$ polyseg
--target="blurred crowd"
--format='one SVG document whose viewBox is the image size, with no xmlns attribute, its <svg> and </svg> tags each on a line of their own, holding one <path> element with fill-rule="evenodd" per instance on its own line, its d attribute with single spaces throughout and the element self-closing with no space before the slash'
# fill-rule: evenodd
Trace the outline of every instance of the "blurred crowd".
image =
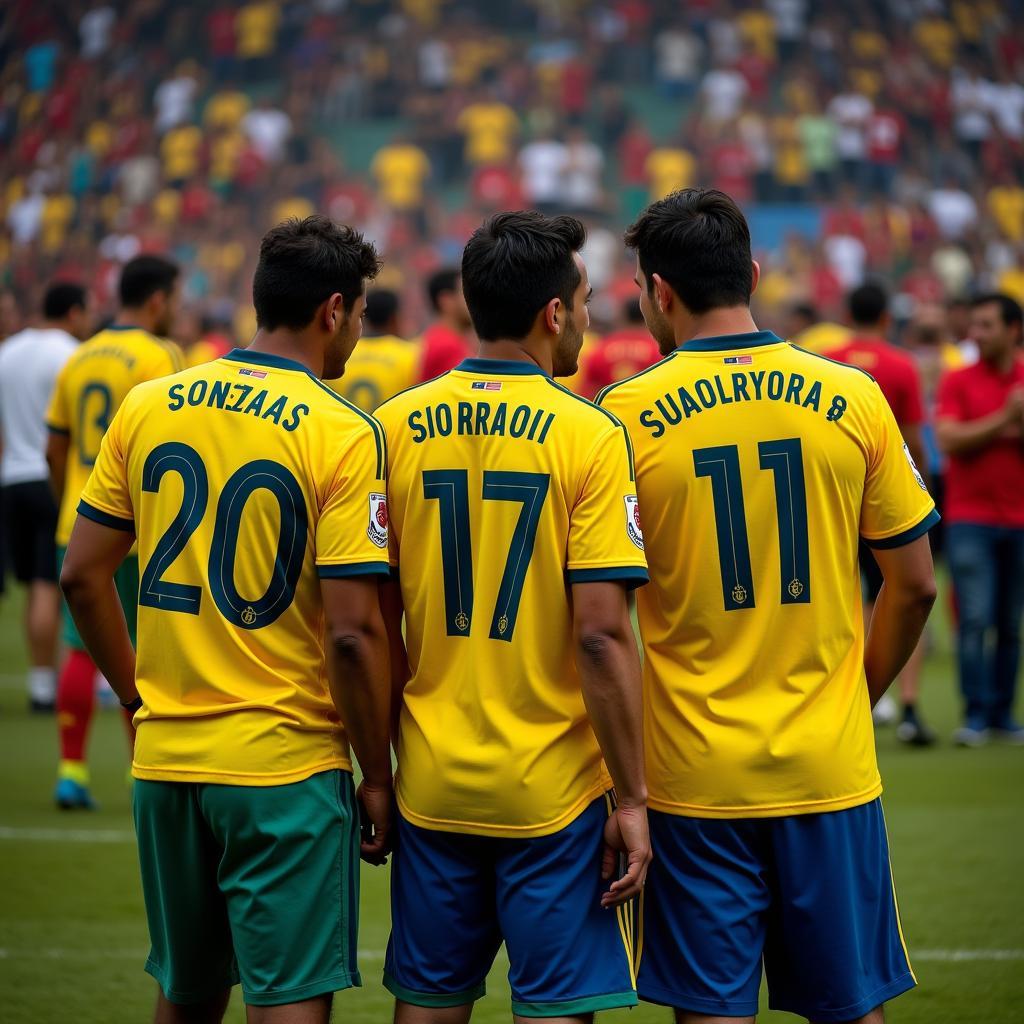
<svg viewBox="0 0 1024 1024">
<path fill-rule="evenodd" d="M 590 224 L 589 260 L 598 326 L 609 326 L 633 283 L 618 232 L 648 200 L 694 183 L 720 187 L 751 209 L 781 205 L 814 211 L 814 230 L 782 235 L 780 245 L 758 254 L 764 265 L 758 313 L 779 330 L 793 308 L 811 306 L 819 319 L 837 318 L 843 294 L 869 276 L 890 282 L 898 317 L 990 287 L 1024 298 L 1024 33 L 1016 0 L 856 0 L 840 5 L 812 0 L 535 0 L 512 5 L 466 0 L 259 0 L 200 4 L 190 0 L 75 0 L 59 5 L 10 0 L 0 14 L 0 281 L 25 308 L 38 307 L 42 282 L 60 276 L 85 280 L 108 308 L 120 265 L 140 251 L 166 251 L 185 269 L 185 311 L 178 338 L 187 345 L 212 331 L 245 339 L 253 329 L 247 293 L 259 237 L 273 221 L 318 210 L 363 228 L 388 255 L 382 284 L 404 295 L 408 332 L 418 331 L 430 314 L 421 283 L 438 266 L 452 262 L 483 213 L 525 205 L 577 212 Z"/>
</svg>

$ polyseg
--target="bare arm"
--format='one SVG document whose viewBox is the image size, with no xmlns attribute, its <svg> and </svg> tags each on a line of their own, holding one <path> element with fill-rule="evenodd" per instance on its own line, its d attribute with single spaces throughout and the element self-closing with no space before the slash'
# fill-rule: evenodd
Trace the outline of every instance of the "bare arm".
<svg viewBox="0 0 1024 1024">
<path fill-rule="evenodd" d="M 80 515 L 75 523 L 61 570 L 60 584 L 77 628 L 91 656 L 122 703 L 129 704 L 138 697 L 135 680 L 135 655 L 114 581 L 114 574 L 130 550 L 135 538 L 134 532 L 121 530 L 102 525 Z"/>
<path fill-rule="evenodd" d="M 623 877 L 613 883 L 601 899 L 604 907 L 621 903 L 641 892 L 651 858 L 646 809 L 647 793 L 644 770 L 641 681 L 639 656 L 629 614 L 626 590 L 615 582 L 596 582 L 573 585 L 574 631 L 576 658 L 586 708 L 617 792 L 618 806 L 607 827 L 603 877 L 611 878 L 617 850 L 627 854 L 627 870 Z"/>
<path fill-rule="evenodd" d="M 381 608 L 387 633 L 391 676 L 392 726 L 392 739 L 397 749 L 398 730 L 404 689 L 410 677 L 410 672 L 402 628 L 404 609 L 400 586 L 396 580 L 389 580 L 381 586 Z"/>
<path fill-rule="evenodd" d="M 51 489 L 58 507 L 62 501 L 65 483 L 67 458 L 70 446 L 70 435 L 49 431 L 46 452 L 46 458 L 49 469 Z"/>
<path fill-rule="evenodd" d="M 875 705 L 904 666 L 918 643 L 936 596 L 936 585 L 929 541 L 926 534 L 904 546 L 890 549 L 873 547 L 872 551 L 882 573 L 884 582 L 876 601 L 868 630 L 864 660 L 871 705 Z"/>
<path fill-rule="evenodd" d="M 960 421 L 948 418 L 940 418 L 936 425 L 936 436 L 941 449 L 948 455 L 965 455 L 984 448 L 1004 435 L 1020 437 L 1024 399 L 1024 390 L 1014 389 L 1003 408 L 982 418 L 970 421 Z"/>
<path fill-rule="evenodd" d="M 322 578 L 321 589 L 327 627 L 328 668 L 331 695 L 345 726 L 363 775 L 358 795 L 374 828 L 373 840 L 362 842 L 361 855 L 371 863 L 382 863 L 389 847 L 391 821 L 390 694 L 387 642 L 379 601 L 379 583 L 374 577 Z"/>
</svg>

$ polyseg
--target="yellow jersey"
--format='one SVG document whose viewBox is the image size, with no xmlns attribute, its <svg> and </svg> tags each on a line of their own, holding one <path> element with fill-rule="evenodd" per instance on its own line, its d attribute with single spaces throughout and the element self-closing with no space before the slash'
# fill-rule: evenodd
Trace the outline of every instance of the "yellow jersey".
<svg viewBox="0 0 1024 1024">
<path fill-rule="evenodd" d="M 366 412 L 373 412 L 381 403 L 412 386 L 418 381 L 422 354 L 422 342 L 408 341 L 392 335 L 361 339 L 346 364 L 343 377 L 325 382 L 336 392 Z"/>
<path fill-rule="evenodd" d="M 699 817 L 739 818 L 840 810 L 870 801 L 881 792 L 864 666 L 864 629 L 857 557 L 859 537 L 876 548 L 902 546 L 926 532 L 939 518 L 879 387 L 866 372 L 805 352 L 765 331 L 689 341 L 654 367 L 599 394 L 598 401 L 624 421 L 634 440 L 638 495 L 642 505 L 651 583 L 637 597 L 644 648 L 645 736 L 650 806 L 660 811 Z"/>
<path fill-rule="evenodd" d="M 132 326 L 112 326 L 100 332 L 79 346 L 57 376 L 47 413 L 47 426 L 51 432 L 69 436 L 70 444 L 56 537 L 58 546 L 67 546 L 75 519 L 79 499 L 97 457 L 102 439 L 111 421 L 130 390 L 139 383 L 177 372 L 184 366 L 184 357 L 178 346 Z"/>
<path fill-rule="evenodd" d="M 134 389 L 113 420 L 79 506 L 80 514 L 107 525 L 134 531 L 138 538 L 140 581 L 136 683 L 144 704 L 134 719 L 138 730 L 132 771 L 136 778 L 243 785 L 276 785 L 299 781 L 324 769 L 351 769 L 348 741 L 328 690 L 320 578 L 387 573 L 386 458 L 380 426 L 325 387 L 299 363 L 262 353 L 236 350 L 218 360 Z"/>
<path fill-rule="evenodd" d="M 443 376 L 395 397 L 376 412 L 387 436 L 393 560 L 397 564 L 405 610 L 410 679 L 405 689 L 398 743 L 397 801 L 405 818 L 420 827 L 481 835 L 531 837 L 559 831 L 611 785 L 584 703 L 573 652 L 570 584 L 611 579 L 632 587 L 647 581 L 628 437 L 616 418 L 563 388 L 532 363 L 470 358 Z"/>
</svg>

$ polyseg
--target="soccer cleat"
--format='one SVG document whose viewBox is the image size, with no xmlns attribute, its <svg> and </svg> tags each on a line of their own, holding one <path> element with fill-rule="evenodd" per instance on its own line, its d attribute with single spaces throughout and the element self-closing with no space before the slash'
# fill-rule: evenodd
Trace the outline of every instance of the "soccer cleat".
<svg viewBox="0 0 1024 1024">
<path fill-rule="evenodd" d="M 57 783 L 54 794 L 54 799 L 59 809 L 64 810 L 97 810 L 97 805 L 92 797 L 88 787 L 69 778 L 60 778 Z"/>
<path fill-rule="evenodd" d="M 990 739 L 990 731 L 986 728 L 977 728 L 970 726 L 962 726 L 955 731 L 953 735 L 953 741 L 954 745 L 963 747 L 976 748 L 986 745 Z"/>
<path fill-rule="evenodd" d="M 915 715 L 905 715 L 904 719 L 896 726 L 896 736 L 899 741 L 908 745 L 917 746 L 929 746 L 935 743 L 936 735 L 928 726 Z"/>
<path fill-rule="evenodd" d="M 1003 725 L 995 727 L 991 730 L 992 737 L 1002 742 L 1017 746 L 1024 746 L 1024 727 L 1011 720 Z"/>
<path fill-rule="evenodd" d="M 887 695 L 883 695 L 877 703 L 872 711 L 872 716 L 875 726 L 886 726 L 893 723 L 897 717 L 898 711 L 896 703 L 893 698 Z"/>
</svg>

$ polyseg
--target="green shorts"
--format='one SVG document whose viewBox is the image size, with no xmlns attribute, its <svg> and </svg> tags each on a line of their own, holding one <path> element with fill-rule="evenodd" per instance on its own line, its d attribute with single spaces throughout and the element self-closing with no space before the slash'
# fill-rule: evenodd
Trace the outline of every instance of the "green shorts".
<svg viewBox="0 0 1024 1024">
<path fill-rule="evenodd" d="M 124 560 L 115 573 L 115 583 L 125 617 L 132 645 L 136 646 L 136 637 L 139 585 L 139 573 L 138 560 L 135 555 L 129 555 Z M 62 602 L 62 639 L 67 646 L 78 651 L 85 651 L 86 647 L 78 631 L 66 602 Z M 66 551 L 65 546 L 57 546 L 58 574 L 62 565 Z"/>
<path fill-rule="evenodd" d="M 356 959 L 359 886 L 359 822 L 351 772 L 330 769 L 297 783 L 268 787 L 134 780 L 133 805 L 146 910 L 152 946 L 145 970 L 158 981 L 168 1001 L 185 1004 L 203 1001 L 241 981 L 246 1004 L 281 1006 L 361 984 Z"/>
</svg>

